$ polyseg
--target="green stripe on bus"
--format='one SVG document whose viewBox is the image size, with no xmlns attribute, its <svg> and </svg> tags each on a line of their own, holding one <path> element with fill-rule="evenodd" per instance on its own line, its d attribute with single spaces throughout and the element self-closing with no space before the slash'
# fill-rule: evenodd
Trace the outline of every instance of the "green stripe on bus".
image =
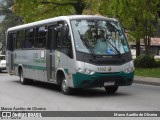
<svg viewBox="0 0 160 120">
<path fill-rule="evenodd" d="M 38 66 L 28 65 L 23 65 L 23 67 L 29 69 L 42 70 L 46 70 L 46 67 L 42 66 Z M 14 64 L 15 67 L 18 67 L 18 64 Z"/>
<path fill-rule="evenodd" d="M 47 67 L 42 66 L 38 66 L 28 65 L 23 65 L 23 67 L 29 69 L 42 70 L 47 70 Z M 68 69 L 64 69 L 64 70 L 67 75 L 69 72 L 69 70 Z M 14 64 L 14 67 L 18 67 L 18 64 Z M 52 71 L 55 71 L 55 67 L 52 67 Z"/>
<path fill-rule="evenodd" d="M 65 73 L 68 74 L 69 72 L 69 70 L 68 69 L 64 69 Z"/>
</svg>

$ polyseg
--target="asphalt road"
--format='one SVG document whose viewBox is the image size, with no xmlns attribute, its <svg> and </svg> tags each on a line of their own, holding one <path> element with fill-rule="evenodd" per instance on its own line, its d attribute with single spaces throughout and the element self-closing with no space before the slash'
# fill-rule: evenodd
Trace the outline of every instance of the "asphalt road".
<svg viewBox="0 0 160 120">
<path fill-rule="evenodd" d="M 160 111 L 160 87 L 158 86 L 147 85 L 137 84 L 134 83 L 132 86 L 120 87 L 117 93 L 113 95 L 107 95 L 105 92 L 104 88 L 89 89 L 81 90 L 76 90 L 74 94 L 70 96 L 64 95 L 60 91 L 59 87 L 56 86 L 51 84 L 41 83 L 37 82 L 32 85 L 21 85 L 19 81 L 19 77 L 13 76 L 8 75 L 7 73 L 3 72 L 4 73 L 0 73 L 0 107 L 12 108 L 14 107 L 18 108 L 20 107 L 29 108 L 27 107 L 38 109 L 38 108 L 45 109 L 48 111 Z M 87 118 L 85 119 L 89 120 L 92 118 Z M 119 120 L 119 118 L 115 118 L 113 119 Z M 151 118 L 146 118 L 144 119 L 148 120 Z M 75 120 L 80 118 L 76 118 L 73 120 Z"/>
</svg>

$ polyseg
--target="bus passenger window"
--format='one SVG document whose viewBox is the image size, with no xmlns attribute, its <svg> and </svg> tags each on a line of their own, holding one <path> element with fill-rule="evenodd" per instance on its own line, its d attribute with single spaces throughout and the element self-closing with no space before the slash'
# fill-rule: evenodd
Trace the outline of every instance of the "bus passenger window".
<svg viewBox="0 0 160 120">
<path fill-rule="evenodd" d="M 32 29 L 27 29 L 25 32 L 25 39 L 24 44 L 24 48 L 32 48 L 34 45 L 34 37 L 35 29 L 31 28 Z"/>
<path fill-rule="evenodd" d="M 18 31 L 17 33 L 16 46 L 17 49 L 21 49 L 23 44 L 24 38 L 24 30 L 20 30 L 22 31 Z"/>
<path fill-rule="evenodd" d="M 46 39 L 47 33 L 47 29 L 44 25 L 43 27 L 40 27 L 36 29 L 36 34 L 35 47 L 38 48 L 44 48 L 46 45 Z"/>
<path fill-rule="evenodd" d="M 10 34 L 9 32 L 8 36 L 9 34 L 7 42 L 7 50 L 14 50 L 15 42 L 16 37 L 16 33 L 12 33 Z"/>
</svg>

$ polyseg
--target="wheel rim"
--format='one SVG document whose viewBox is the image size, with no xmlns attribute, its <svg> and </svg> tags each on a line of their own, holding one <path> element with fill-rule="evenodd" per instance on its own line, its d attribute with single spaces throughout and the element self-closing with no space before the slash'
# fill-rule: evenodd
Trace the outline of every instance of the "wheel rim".
<svg viewBox="0 0 160 120">
<path fill-rule="evenodd" d="M 66 94 L 68 87 L 67 80 L 66 79 L 62 81 L 62 89 Z"/>
<path fill-rule="evenodd" d="M 23 77 L 23 71 L 21 71 L 20 78 L 20 82 L 23 83 L 24 82 Z"/>
</svg>

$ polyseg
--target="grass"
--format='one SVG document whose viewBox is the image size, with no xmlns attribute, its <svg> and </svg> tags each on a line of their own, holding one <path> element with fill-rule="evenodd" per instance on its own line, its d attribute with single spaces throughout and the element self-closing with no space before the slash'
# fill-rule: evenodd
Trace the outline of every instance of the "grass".
<svg viewBox="0 0 160 120">
<path fill-rule="evenodd" d="M 135 71 L 135 75 L 138 76 L 151 77 L 160 78 L 160 68 L 136 68 Z"/>
</svg>

